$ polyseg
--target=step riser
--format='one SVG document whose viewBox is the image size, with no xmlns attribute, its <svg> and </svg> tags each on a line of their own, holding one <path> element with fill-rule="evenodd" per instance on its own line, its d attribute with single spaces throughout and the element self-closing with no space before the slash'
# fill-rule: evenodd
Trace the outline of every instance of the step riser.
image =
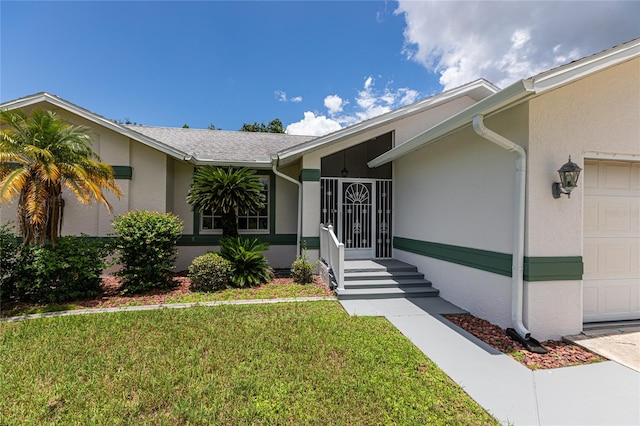
<svg viewBox="0 0 640 426">
<path fill-rule="evenodd" d="M 405 293 L 407 292 L 381 293 L 353 294 L 349 294 L 348 290 L 339 293 L 337 297 L 341 300 L 375 299 L 399 298 L 416 297 L 436 297 L 439 295 L 439 291 L 435 289 L 431 289 L 434 291 L 428 291 Z"/>
<path fill-rule="evenodd" d="M 424 274 L 416 273 L 411 273 L 391 274 L 387 273 L 373 274 L 349 274 L 345 273 L 345 282 L 350 281 L 350 282 L 365 281 L 386 280 L 393 279 L 416 280 L 424 280 Z"/>
<path fill-rule="evenodd" d="M 395 288 L 404 289 L 427 288 L 431 288 L 430 284 L 419 283 L 399 284 L 395 284 L 373 285 L 374 284 L 366 285 L 351 285 L 345 282 L 344 288 L 348 290 L 369 290 L 384 289 Z"/>
</svg>

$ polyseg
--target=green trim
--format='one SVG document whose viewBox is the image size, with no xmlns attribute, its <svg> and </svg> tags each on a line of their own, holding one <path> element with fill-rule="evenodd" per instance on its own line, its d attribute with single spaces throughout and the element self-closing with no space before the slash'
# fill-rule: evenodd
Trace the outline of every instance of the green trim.
<svg viewBox="0 0 640 426">
<path fill-rule="evenodd" d="M 320 169 L 302 169 L 300 175 L 300 181 L 302 181 L 319 182 L 321 177 L 321 173 Z"/>
<path fill-rule="evenodd" d="M 177 246 L 214 246 L 218 245 L 222 235 L 218 234 L 212 235 L 195 235 L 183 234 L 178 241 Z M 238 236 L 248 238 L 257 238 L 261 241 L 269 243 L 271 245 L 288 245 L 295 246 L 297 235 L 295 234 L 241 234 Z"/>
<path fill-rule="evenodd" d="M 471 248 L 432 242 L 428 242 L 400 237 L 394 237 L 393 248 L 446 261 L 453 263 L 510 277 L 512 276 L 512 255 L 508 254 Z M 569 257 L 525 257 L 523 275 L 525 280 L 530 282 L 539 281 L 549 281 L 582 280 L 583 268 L 583 261 L 581 256 L 571 256 Z"/>
<path fill-rule="evenodd" d="M 132 178 L 132 167 L 130 166 L 126 166 L 112 165 L 111 167 L 113 168 L 114 174 L 114 178 L 117 179 L 122 179 L 131 180 Z"/>
<path fill-rule="evenodd" d="M 580 256 L 570 256 L 568 257 L 525 257 L 524 262 L 524 279 L 529 282 L 540 281 L 580 280 L 582 280 L 584 271 L 583 258 Z"/>
<path fill-rule="evenodd" d="M 394 237 L 393 242 L 393 247 L 402 250 L 462 265 L 506 276 L 511 276 L 511 255 L 495 252 L 450 245 L 446 244 L 422 241 L 399 237 Z"/>
<path fill-rule="evenodd" d="M 313 236 L 315 237 L 302 237 L 301 240 L 301 247 L 306 247 L 306 249 L 311 250 L 316 250 L 320 248 L 320 239 L 321 238 Z"/>
</svg>

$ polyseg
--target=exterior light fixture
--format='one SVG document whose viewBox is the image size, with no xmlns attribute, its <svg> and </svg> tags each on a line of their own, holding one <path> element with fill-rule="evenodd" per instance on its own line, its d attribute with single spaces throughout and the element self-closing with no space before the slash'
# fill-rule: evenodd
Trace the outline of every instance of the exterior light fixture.
<svg viewBox="0 0 640 426">
<path fill-rule="evenodd" d="M 347 177 L 349 172 L 348 173 L 348 169 L 346 167 L 346 150 L 343 150 L 343 168 L 341 171 L 342 178 L 343 177 Z"/>
<path fill-rule="evenodd" d="M 558 171 L 561 182 L 554 182 L 552 186 L 552 193 L 554 198 L 558 200 L 562 194 L 566 194 L 570 199 L 570 194 L 573 189 L 576 188 L 580 173 L 582 169 L 576 164 L 571 161 L 570 155 L 568 162 L 561 167 Z"/>
</svg>

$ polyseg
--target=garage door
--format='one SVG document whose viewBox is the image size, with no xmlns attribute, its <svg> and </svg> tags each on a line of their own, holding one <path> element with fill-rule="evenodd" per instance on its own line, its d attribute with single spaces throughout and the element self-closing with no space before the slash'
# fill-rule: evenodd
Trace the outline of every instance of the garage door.
<svg viewBox="0 0 640 426">
<path fill-rule="evenodd" d="M 640 164 L 628 162 L 598 161 L 586 160 L 584 170 L 584 240 L 583 317 L 586 322 L 640 319 L 640 213 Z"/>
</svg>

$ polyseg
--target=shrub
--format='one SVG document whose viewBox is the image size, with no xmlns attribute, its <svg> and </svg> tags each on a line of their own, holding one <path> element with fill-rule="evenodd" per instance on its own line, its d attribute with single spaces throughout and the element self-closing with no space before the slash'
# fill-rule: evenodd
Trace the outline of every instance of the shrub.
<svg viewBox="0 0 640 426">
<path fill-rule="evenodd" d="M 15 284 L 15 269 L 20 251 L 20 245 L 16 235 L 10 230 L 11 224 L 6 224 L 0 227 L 0 300 L 6 300 L 15 295 L 16 291 Z"/>
<path fill-rule="evenodd" d="M 207 253 L 195 258 L 189 267 L 188 276 L 190 280 L 191 289 L 195 291 L 203 291 L 207 292 L 225 289 L 231 282 L 233 267 L 231 263 L 216 253 Z"/>
<path fill-rule="evenodd" d="M 116 254 L 115 262 L 120 264 L 121 268 L 115 275 L 123 278 L 121 289 L 122 293 L 135 293 L 157 288 L 168 288 L 174 285 L 172 274 L 174 269 L 177 252 L 175 246 L 182 232 L 182 221 L 176 216 L 170 213 L 164 213 L 145 211 L 131 211 L 123 215 L 116 217 L 113 223 L 116 236 L 114 240 L 114 247 Z"/>
<path fill-rule="evenodd" d="M 266 257 L 261 253 L 269 248 L 268 243 L 260 242 L 257 238 L 249 239 L 241 237 L 230 237 L 221 239 L 221 246 L 220 255 L 232 263 L 233 269 L 232 284 L 237 287 L 254 286 L 269 282 L 273 277 L 273 271 L 269 266 Z"/>
<path fill-rule="evenodd" d="M 293 263 L 291 267 L 291 275 L 294 281 L 295 282 L 301 284 L 308 284 L 313 282 L 314 278 L 314 272 L 318 262 L 312 263 L 309 262 L 306 255 L 306 250 L 303 250 L 303 255 L 301 256 L 299 255 Z"/>
<path fill-rule="evenodd" d="M 106 264 L 105 258 L 109 251 L 105 243 L 98 239 L 92 239 L 87 237 L 67 236 L 59 238 L 55 246 L 51 245 L 38 246 L 32 245 L 25 245 L 18 248 L 9 279 L 10 299 L 41 303 L 54 303 L 94 297 L 100 294 L 101 274 Z"/>
</svg>

